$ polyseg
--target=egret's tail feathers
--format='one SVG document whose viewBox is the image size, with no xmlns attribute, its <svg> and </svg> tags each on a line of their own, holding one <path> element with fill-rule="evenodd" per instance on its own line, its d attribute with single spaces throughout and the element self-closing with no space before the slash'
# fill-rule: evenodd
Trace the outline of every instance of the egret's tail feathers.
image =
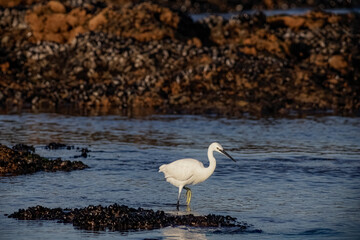
<svg viewBox="0 0 360 240">
<path fill-rule="evenodd" d="M 165 173 L 166 164 L 163 165 L 162 165 L 159 167 L 159 171 L 157 172 L 164 172 Z"/>
</svg>

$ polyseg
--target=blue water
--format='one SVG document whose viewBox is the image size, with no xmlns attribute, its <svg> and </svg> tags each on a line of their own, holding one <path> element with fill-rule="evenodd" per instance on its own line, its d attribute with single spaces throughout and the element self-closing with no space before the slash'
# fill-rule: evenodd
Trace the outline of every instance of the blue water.
<svg viewBox="0 0 360 240">
<path fill-rule="evenodd" d="M 239 15 L 244 14 L 252 15 L 259 12 L 258 10 L 245 10 L 240 12 L 226 13 L 216 13 L 218 14 L 211 13 L 207 13 L 191 14 L 190 17 L 191 17 L 193 21 L 198 21 L 212 15 L 220 16 L 224 18 L 225 19 L 230 19 L 235 16 Z M 286 9 L 268 10 L 264 10 L 260 11 L 265 15 L 267 16 L 282 15 L 290 15 L 294 16 L 299 15 L 303 15 L 313 10 L 315 10 L 311 8 L 296 8 L 292 9 Z M 329 13 L 338 14 L 343 14 L 354 13 L 359 14 L 360 12 L 360 8 L 342 8 L 338 9 L 324 9 L 322 10 Z"/>
<path fill-rule="evenodd" d="M 34 145 L 38 154 L 48 157 L 82 161 L 92 167 L 82 171 L 47 173 L 41 172 L 30 175 L 11 177 L 0 177 L 0 239 L 146 239 L 360 239 L 360 119 L 341 117 L 312 117 L 292 119 L 230 119 L 195 116 L 154 116 L 139 118 L 130 118 L 119 116 L 98 116 L 88 117 L 53 114 L 42 114 L 24 113 L 12 115 L 0 115 L 0 143 L 10 146 L 19 143 Z M 3 216 L 22 208 L 38 205 L 49 207 L 73 208 L 99 204 L 106 205 L 115 203 L 164 211 L 176 214 L 186 213 L 186 207 L 181 205 L 180 212 L 176 212 L 177 189 L 165 181 L 162 174 L 157 172 L 160 165 L 181 158 L 189 157 L 196 158 L 207 164 L 206 153 L 208 145 L 216 140 L 238 161 L 235 163 L 216 152 L 217 167 L 214 173 L 207 181 L 192 187 L 191 214 L 220 214 L 233 216 L 264 231 L 260 233 L 238 233 L 232 229 L 173 227 L 150 231 L 112 232 L 95 232 L 76 229 L 70 224 L 64 224 L 53 221 L 21 221 Z M 73 150 L 46 150 L 44 146 L 53 141 L 75 146 Z M 91 151 L 88 158 L 73 158 L 80 154 L 75 147 L 88 147 Z M 185 192 L 180 200 L 185 205 Z"/>
</svg>

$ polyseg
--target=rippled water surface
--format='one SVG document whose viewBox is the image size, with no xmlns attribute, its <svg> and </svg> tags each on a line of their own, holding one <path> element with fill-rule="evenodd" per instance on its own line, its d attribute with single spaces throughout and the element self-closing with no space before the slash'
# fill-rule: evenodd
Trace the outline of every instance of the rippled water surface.
<svg viewBox="0 0 360 240">
<path fill-rule="evenodd" d="M 230 19 L 233 17 L 243 14 L 247 14 L 251 15 L 259 13 L 259 11 L 255 10 L 245 10 L 240 12 L 226 13 L 210 13 L 190 14 L 191 18 L 195 21 L 201 20 L 212 15 L 220 16 L 224 18 L 225 19 Z M 289 15 L 294 16 L 299 15 L 303 15 L 312 11 L 316 9 L 308 8 L 294 8 L 292 9 L 288 9 L 280 10 L 282 9 L 274 10 L 262 10 L 261 13 L 262 13 L 266 16 L 283 15 Z M 330 13 L 342 15 L 341 14 L 355 13 L 358 14 L 360 13 L 360 8 L 342 8 L 340 9 L 323 9 L 323 11 Z"/>
<path fill-rule="evenodd" d="M 154 116 L 142 118 L 129 118 L 117 116 L 84 117 L 54 114 L 37 114 L 25 113 L 18 115 L 0 115 L 0 143 L 10 146 L 20 143 L 34 145 L 38 154 L 48 157 L 75 160 L 74 156 L 80 154 L 75 147 L 86 147 L 91 150 L 89 157 L 81 160 L 92 168 L 81 171 L 48 173 L 44 172 L 21 176 L 0 178 L 0 239 L 142 239 L 146 238 L 161 239 L 360 239 L 360 118 L 328 117 L 311 117 L 300 119 L 244 119 L 236 120 L 195 116 Z M 236 233 L 228 229 L 214 229 L 179 227 L 149 231 L 115 232 L 94 232 L 75 229 L 71 224 L 62 224 L 55 221 L 21 221 L 3 216 L 22 208 L 38 205 L 49 207 L 82 207 L 99 204 L 106 205 L 115 203 L 176 213 L 177 188 L 164 181 L 163 175 L 157 172 L 160 165 L 180 158 L 191 157 L 196 158 L 207 164 L 206 153 L 208 145 L 217 140 L 238 161 L 235 163 L 216 152 L 217 167 L 214 173 L 207 181 L 192 187 L 193 193 L 191 211 L 195 214 L 218 214 L 231 215 L 264 231 L 260 233 Z M 73 145 L 74 150 L 46 150 L 45 145 L 53 141 Z M 180 212 L 186 211 L 186 207 L 182 205 Z M 184 192 L 181 201 L 185 203 Z"/>
</svg>

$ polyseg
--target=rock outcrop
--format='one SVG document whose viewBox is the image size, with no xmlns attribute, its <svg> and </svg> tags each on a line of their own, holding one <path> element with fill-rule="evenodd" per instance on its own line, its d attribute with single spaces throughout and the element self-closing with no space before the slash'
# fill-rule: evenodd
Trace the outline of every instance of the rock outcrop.
<svg viewBox="0 0 360 240">
<path fill-rule="evenodd" d="M 69 106 L 85 109 L 99 109 L 104 113 L 115 110 L 124 112 L 147 113 L 215 113 L 232 116 L 240 116 L 246 112 L 254 115 L 289 114 L 296 112 L 324 112 L 343 115 L 358 115 L 360 110 L 359 84 L 360 66 L 359 44 L 360 34 L 357 27 L 360 22 L 359 14 L 353 13 L 338 15 L 317 10 L 298 16 L 266 16 L 260 12 L 254 15 L 240 14 L 228 20 L 214 15 L 194 23 L 186 14 L 150 2 L 138 3 L 109 4 L 101 1 L 91 1 L 75 6 L 67 2 L 47 1 L 41 4 L 34 4 L 24 8 L 0 8 L 1 43 L 0 72 L 0 105 L 3 109 L 17 106 L 38 109 L 52 109 Z"/>
<path fill-rule="evenodd" d="M 2 176 L 17 175 L 34 173 L 40 171 L 54 172 L 57 171 L 64 171 L 81 170 L 89 167 L 80 161 L 73 161 L 66 160 L 64 161 L 59 158 L 55 160 L 50 160 L 46 158 L 42 157 L 35 153 L 34 147 L 21 144 L 15 145 L 12 149 L 0 144 L 0 175 Z"/>
<path fill-rule="evenodd" d="M 113 231 L 144 230 L 149 230 L 172 226 L 210 227 L 222 228 L 227 227 L 232 227 L 234 232 L 260 232 L 262 230 L 254 229 L 249 225 L 245 223 L 238 223 L 235 218 L 228 216 L 223 216 L 210 214 L 206 216 L 194 216 L 193 214 L 183 215 L 174 215 L 166 213 L 163 211 L 154 211 L 141 208 L 135 209 L 122 205 L 115 204 L 105 207 L 100 205 L 96 206 L 91 205 L 87 207 L 79 209 L 68 209 L 54 208 L 52 209 L 40 206 L 30 207 L 26 210 L 22 209 L 9 215 L 10 218 L 16 218 L 20 220 L 58 220 L 64 223 L 72 223 L 76 228 L 89 230 L 102 231 L 108 230 Z"/>
</svg>

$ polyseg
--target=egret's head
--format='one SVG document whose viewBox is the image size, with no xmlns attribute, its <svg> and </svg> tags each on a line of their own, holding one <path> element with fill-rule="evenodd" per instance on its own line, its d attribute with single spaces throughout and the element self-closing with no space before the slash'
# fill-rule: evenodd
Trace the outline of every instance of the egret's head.
<svg viewBox="0 0 360 240">
<path fill-rule="evenodd" d="M 219 143 L 215 142 L 211 144 L 210 147 L 211 148 L 215 151 L 219 152 L 219 153 L 223 154 L 228 157 L 235 162 L 237 161 L 233 159 L 223 148 Z"/>
<path fill-rule="evenodd" d="M 223 151 L 223 148 L 219 143 L 215 142 L 211 144 L 210 147 L 213 151 L 216 151 L 222 153 L 221 151 Z"/>
</svg>

